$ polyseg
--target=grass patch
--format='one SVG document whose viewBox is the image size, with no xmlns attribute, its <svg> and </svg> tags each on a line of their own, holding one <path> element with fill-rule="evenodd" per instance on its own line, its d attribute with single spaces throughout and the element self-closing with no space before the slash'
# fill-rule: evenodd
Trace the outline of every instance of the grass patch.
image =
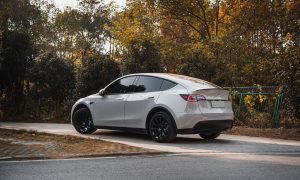
<svg viewBox="0 0 300 180">
<path fill-rule="evenodd" d="M 72 136 L 68 135 L 57 135 L 32 131 L 18 130 L 4 129 L 0 129 L 0 141 L 1 145 L 0 150 L 0 157 L 7 157 L 11 159 L 15 159 L 50 158 L 62 158 L 81 157 L 98 156 L 121 155 L 152 154 L 159 153 L 161 152 L 131 146 L 118 143 L 115 143 L 96 139 L 92 139 Z"/>
</svg>

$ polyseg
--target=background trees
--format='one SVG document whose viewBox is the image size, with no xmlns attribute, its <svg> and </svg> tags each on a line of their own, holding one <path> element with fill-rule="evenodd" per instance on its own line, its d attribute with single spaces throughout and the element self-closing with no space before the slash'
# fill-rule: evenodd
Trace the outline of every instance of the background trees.
<svg viewBox="0 0 300 180">
<path fill-rule="evenodd" d="M 108 56 L 94 55 L 89 55 L 91 56 L 84 57 L 83 62 L 84 62 L 78 73 L 77 92 L 79 97 L 83 97 L 92 94 L 98 93 L 100 89 L 105 87 L 109 83 L 115 79 L 120 76 L 120 70 L 119 65 L 116 61 L 110 60 Z"/>
<path fill-rule="evenodd" d="M 22 114 L 24 111 L 24 90 L 28 84 L 25 80 L 28 69 L 32 63 L 33 50 L 31 42 L 29 38 L 26 34 L 13 31 L 5 31 L 2 35 L 2 39 L 3 41 L 2 46 L 1 59 L 0 64 L 1 62 L 0 81 L 1 81 L 0 88 L 1 96 L 5 96 L 3 104 L 4 103 L 6 111 L 10 113 L 18 114 Z"/>
<path fill-rule="evenodd" d="M 38 113 L 40 109 L 48 105 L 53 107 L 56 113 L 58 113 L 59 109 L 63 109 L 63 103 L 70 99 L 75 93 L 75 73 L 73 64 L 70 62 L 58 57 L 55 53 L 48 52 L 41 54 L 35 58 L 33 66 L 29 69 L 28 74 L 28 80 L 30 83 L 30 87 L 29 93 L 32 98 L 37 105 L 38 103 Z"/>
<path fill-rule="evenodd" d="M 185 74 L 211 81 L 221 86 L 251 86 L 255 84 L 284 86 L 289 108 L 293 112 L 299 116 L 299 103 L 292 98 L 299 96 L 300 53 L 300 2 L 296 0 L 191 0 L 127 0 L 126 8 L 118 9 L 112 4 L 106 4 L 100 0 L 78 0 L 79 6 L 75 8 L 58 9 L 47 1 L 43 0 L 1 0 L 0 5 L 0 80 L 0 96 L 1 110 L 7 116 L 18 114 L 30 114 L 31 103 L 34 108 L 40 97 L 52 100 L 55 104 L 72 103 L 79 96 L 84 96 L 96 92 L 120 74 L 140 72 L 168 72 Z M 55 112 L 56 108 L 50 102 L 47 112 Z M 55 92 L 60 86 L 64 89 L 60 92 Z"/>
<path fill-rule="evenodd" d="M 109 21 L 109 8 L 103 5 L 98 1 L 94 0 L 84 0 L 79 2 L 80 6 L 79 9 L 71 9 L 69 8 L 62 12 L 59 12 L 55 15 L 53 24 L 55 31 L 56 41 L 54 45 L 56 49 L 60 55 L 74 61 L 75 60 L 80 60 L 89 54 L 89 52 L 94 51 L 100 52 L 103 48 L 107 35 L 104 27 Z"/>
<path fill-rule="evenodd" d="M 153 72 L 161 72 L 163 71 L 163 67 L 161 63 L 160 53 L 158 47 L 153 43 L 147 40 L 143 41 L 144 40 L 135 40 L 137 41 L 132 41 L 124 60 L 123 67 L 123 71 L 128 74 L 131 73 Z"/>
</svg>

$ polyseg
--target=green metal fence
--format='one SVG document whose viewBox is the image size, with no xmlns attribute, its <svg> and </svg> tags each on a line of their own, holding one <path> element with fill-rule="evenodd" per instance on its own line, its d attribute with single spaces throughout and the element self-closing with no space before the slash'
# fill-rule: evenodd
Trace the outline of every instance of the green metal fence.
<svg viewBox="0 0 300 180">
<path fill-rule="evenodd" d="M 261 86 L 257 86 L 245 87 L 226 87 L 224 88 L 230 90 L 233 98 L 233 105 L 236 119 L 239 119 L 242 113 L 246 113 L 256 115 L 252 112 L 261 113 L 269 113 L 271 117 L 270 121 L 272 121 L 272 127 L 275 128 L 279 127 L 280 116 L 280 112 L 283 99 L 284 95 L 282 92 L 281 87 L 275 86 Z"/>
</svg>

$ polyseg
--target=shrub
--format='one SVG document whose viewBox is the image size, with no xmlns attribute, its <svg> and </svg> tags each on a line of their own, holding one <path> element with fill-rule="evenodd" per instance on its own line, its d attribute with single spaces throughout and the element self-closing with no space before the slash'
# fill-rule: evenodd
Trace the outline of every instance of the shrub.
<svg viewBox="0 0 300 180">
<path fill-rule="evenodd" d="M 83 62 L 82 67 L 79 71 L 79 75 L 77 85 L 77 92 L 80 97 L 86 96 L 91 94 L 96 93 L 102 88 L 103 88 L 120 75 L 120 70 L 117 62 L 114 61 L 102 56 L 93 56 L 91 57 L 86 57 Z"/>
<path fill-rule="evenodd" d="M 39 55 L 35 58 L 35 62 L 34 66 L 30 69 L 28 74 L 30 83 L 30 95 L 34 100 L 38 107 L 38 114 L 46 114 L 54 110 L 57 114 L 58 108 L 62 109 L 61 106 L 62 104 L 72 98 L 75 91 L 75 73 L 74 68 L 72 63 L 58 57 L 55 53 L 48 52 Z M 43 113 L 40 111 L 46 111 Z"/>
</svg>

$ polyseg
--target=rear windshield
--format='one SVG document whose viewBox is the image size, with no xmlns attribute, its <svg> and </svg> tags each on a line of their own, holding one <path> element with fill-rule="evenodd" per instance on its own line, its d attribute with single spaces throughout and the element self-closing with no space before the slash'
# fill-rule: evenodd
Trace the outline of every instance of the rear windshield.
<svg viewBox="0 0 300 180">
<path fill-rule="evenodd" d="M 208 86 L 210 86 L 216 88 L 222 88 L 212 83 L 208 82 L 207 81 L 192 77 L 182 75 L 174 74 L 168 74 L 170 75 L 180 79 L 186 80 L 194 83 L 201 84 Z"/>
</svg>

